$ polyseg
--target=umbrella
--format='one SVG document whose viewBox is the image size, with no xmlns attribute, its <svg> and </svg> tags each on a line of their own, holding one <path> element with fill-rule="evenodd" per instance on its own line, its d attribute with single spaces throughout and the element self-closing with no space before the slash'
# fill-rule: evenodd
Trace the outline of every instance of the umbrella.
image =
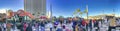
<svg viewBox="0 0 120 31">
<path fill-rule="evenodd" d="M 24 13 L 20 13 L 19 16 L 26 16 L 26 14 Z"/>
<path fill-rule="evenodd" d="M 35 18 L 34 17 L 31 13 L 27 12 L 25 14 L 31 18 Z"/>
<path fill-rule="evenodd" d="M 19 16 L 27 16 L 31 18 L 35 18 L 34 17 L 31 13 L 20 10 L 18 12 Z"/>
<path fill-rule="evenodd" d="M 20 10 L 17 11 L 17 14 L 20 14 L 25 12 L 25 11 L 20 9 Z"/>
</svg>

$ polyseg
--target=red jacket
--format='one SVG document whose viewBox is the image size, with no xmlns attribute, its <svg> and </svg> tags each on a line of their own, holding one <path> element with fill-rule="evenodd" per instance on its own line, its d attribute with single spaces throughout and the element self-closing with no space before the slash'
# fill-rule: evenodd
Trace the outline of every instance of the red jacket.
<svg viewBox="0 0 120 31">
<path fill-rule="evenodd" d="M 85 20 L 83 20 L 82 23 L 83 27 L 84 26 L 87 24 Z"/>
<path fill-rule="evenodd" d="M 92 20 L 93 23 L 97 22 L 95 21 L 97 20 Z"/>
</svg>

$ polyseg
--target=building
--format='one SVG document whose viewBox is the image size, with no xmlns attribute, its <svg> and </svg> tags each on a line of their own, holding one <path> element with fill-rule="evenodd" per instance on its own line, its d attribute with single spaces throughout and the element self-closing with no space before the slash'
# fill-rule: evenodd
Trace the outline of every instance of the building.
<svg viewBox="0 0 120 31">
<path fill-rule="evenodd" d="M 47 11 L 47 15 L 46 13 L 47 18 L 51 18 L 52 17 L 51 13 L 52 15 L 51 11 Z"/>
<path fill-rule="evenodd" d="M 0 13 L 7 13 L 7 10 L 5 9 L 0 9 Z"/>
<path fill-rule="evenodd" d="M 0 9 L 0 23 L 5 17 L 6 19 L 6 16 L 7 10 L 5 9 Z"/>
<path fill-rule="evenodd" d="M 40 16 L 46 16 L 46 0 L 24 0 L 24 10 L 33 14 L 35 18 L 38 18 Z"/>
<path fill-rule="evenodd" d="M 88 19 L 100 19 L 109 18 L 113 18 L 115 14 L 102 14 L 102 15 L 90 16 L 88 16 Z M 86 16 L 86 18 L 87 18 L 87 17 Z"/>
<path fill-rule="evenodd" d="M 109 18 L 113 18 L 115 14 L 101 14 L 103 15 L 98 15 L 92 16 L 88 16 L 88 19 L 100 19 Z M 87 19 L 87 17 L 84 18 Z"/>
</svg>

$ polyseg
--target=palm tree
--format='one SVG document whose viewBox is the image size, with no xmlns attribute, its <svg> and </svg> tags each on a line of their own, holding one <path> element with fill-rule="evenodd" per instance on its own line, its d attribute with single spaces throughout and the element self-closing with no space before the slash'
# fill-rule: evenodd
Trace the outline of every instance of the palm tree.
<svg viewBox="0 0 120 31">
<path fill-rule="evenodd" d="M 79 9 L 77 9 L 78 14 L 82 17 L 83 12 Z"/>
<path fill-rule="evenodd" d="M 80 9 L 78 9 L 72 14 L 74 15 L 79 14 L 82 18 L 83 11 L 82 13 Z"/>
<path fill-rule="evenodd" d="M 83 12 L 79 12 L 80 16 L 82 17 Z"/>
<path fill-rule="evenodd" d="M 88 5 L 86 5 L 86 10 L 85 8 L 84 13 L 86 13 L 87 15 L 88 11 Z"/>
<path fill-rule="evenodd" d="M 77 11 L 76 9 L 74 13 L 73 11 L 73 15 L 75 15 L 79 13 L 80 11 L 80 9 L 77 9 Z"/>
</svg>

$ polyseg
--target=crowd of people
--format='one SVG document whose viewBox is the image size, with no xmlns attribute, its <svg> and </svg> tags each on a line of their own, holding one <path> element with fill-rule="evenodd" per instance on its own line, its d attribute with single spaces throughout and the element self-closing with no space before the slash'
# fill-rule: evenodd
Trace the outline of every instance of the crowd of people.
<svg viewBox="0 0 120 31">
<path fill-rule="evenodd" d="M 18 30 L 23 31 L 111 31 L 112 29 L 116 29 L 115 28 L 109 25 L 108 22 L 110 21 L 101 19 L 98 20 L 94 19 L 90 19 L 88 20 L 83 18 L 77 17 L 67 17 L 69 18 L 60 17 L 58 18 L 54 17 L 51 19 L 46 18 L 42 17 L 41 16 L 40 20 L 36 21 L 38 20 L 26 21 L 19 22 L 15 21 L 8 22 L 7 20 L 7 23 L 1 23 L 1 26 L 0 27 L 2 31 L 14 31 Z M 120 20 L 120 19 L 117 19 L 117 21 Z M 120 22 L 119 21 L 119 23 L 120 23 Z"/>
<path fill-rule="evenodd" d="M 33 19 L 34 17 L 30 14 L 20 10 L 20 12 L 18 9 L 18 12 L 14 14 L 15 13 L 11 13 L 14 15 L 10 16 L 9 16 L 5 19 L 1 21 L 0 22 L 0 31 L 114 31 L 120 31 L 119 29 L 117 30 L 116 29 L 116 27 L 120 27 L 119 24 L 120 26 L 120 18 L 112 18 L 98 19 L 87 19 L 79 17 L 66 17 L 66 18 L 62 16 L 58 17 L 54 17 L 56 16 L 49 18 L 48 18 L 45 16 L 39 16 L 41 17 L 37 19 Z"/>
</svg>

